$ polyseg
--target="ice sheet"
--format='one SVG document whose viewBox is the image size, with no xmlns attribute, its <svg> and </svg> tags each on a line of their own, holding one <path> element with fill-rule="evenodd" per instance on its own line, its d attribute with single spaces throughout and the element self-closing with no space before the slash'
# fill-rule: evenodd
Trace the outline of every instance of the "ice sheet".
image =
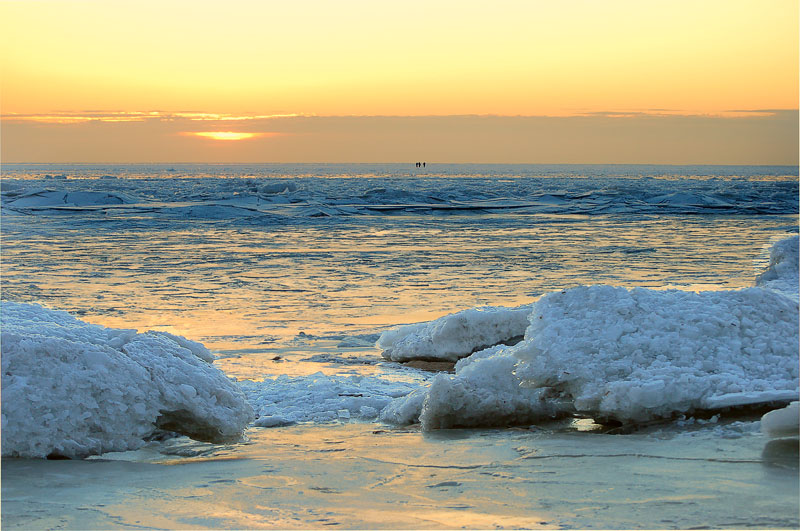
<svg viewBox="0 0 800 531">
<path fill-rule="evenodd" d="M 280 223 L 283 215 L 295 220 L 332 216 L 403 214 L 417 216 L 500 213 L 511 210 L 525 215 L 548 214 L 657 214 L 661 215 L 722 213 L 733 215 L 797 213 L 797 167 L 719 167 L 488 165 L 438 165 L 421 173 L 412 171 L 404 164 L 387 165 L 317 165 L 209 166 L 180 165 L 176 168 L 160 166 L 58 167 L 65 172 L 55 176 L 49 166 L 4 165 L 3 210 L 41 215 L 85 208 L 104 208 L 126 218 L 148 218 L 181 217 L 201 221 L 225 220 L 246 224 L 263 214 L 277 216 L 260 222 Z M 18 181 L 6 181 L 17 178 L 34 181 L 26 191 Z"/>
</svg>

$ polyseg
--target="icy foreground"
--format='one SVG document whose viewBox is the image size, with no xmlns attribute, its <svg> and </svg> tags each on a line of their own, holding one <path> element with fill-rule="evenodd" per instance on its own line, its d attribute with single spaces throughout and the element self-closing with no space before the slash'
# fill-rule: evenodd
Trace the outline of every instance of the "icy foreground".
<svg viewBox="0 0 800 531">
<path fill-rule="evenodd" d="M 800 383 L 798 372 L 798 303 L 789 291 L 788 297 L 780 292 L 797 285 L 797 265 L 791 258 L 792 244 L 796 254 L 797 237 L 775 244 L 769 271 L 760 277 L 758 283 L 770 282 L 769 289 L 757 287 L 738 291 L 694 292 L 615 288 L 610 286 L 578 287 L 545 295 L 533 305 L 524 342 L 509 347 L 500 345 L 475 353 L 457 363 L 455 376 L 438 374 L 428 390 L 421 390 L 390 404 L 381 414 L 383 421 L 402 424 L 420 420 L 424 429 L 521 424 L 561 415 L 580 414 L 604 420 L 639 422 L 702 409 L 715 409 L 755 403 L 796 400 Z"/>
<path fill-rule="evenodd" d="M 407 395 L 419 387 L 417 383 L 403 382 L 394 382 L 383 378 L 357 375 L 347 376 L 326 376 L 320 372 L 309 376 L 293 377 L 283 375 L 273 378 L 266 378 L 261 382 L 242 380 L 240 385 L 256 411 L 259 418 L 255 421 L 255 427 L 276 427 L 302 422 L 325 422 L 354 419 L 373 421 L 377 418 L 380 411 L 396 398 Z"/>
<path fill-rule="evenodd" d="M 384 358 L 394 361 L 424 360 L 429 361 L 455 361 L 476 352 L 501 343 L 517 343 L 522 337 L 528 324 L 527 317 L 531 309 L 529 305 L 516 308 L 486 307 L 464 310 L 433 321 L 403 326 L 383 332 L 376 345 L 383 350 L 382 354 Z"/>
<path fill-rule="evenodd" d="M 800 402 L 795 401 L 788 406 L 784 408 L 771 411 L 764 415 L 761 420 L 761 428 L 763 433 L 771 438 L 796 437 L 800 436 Z"/>
<path fill-rule="evenodd" d="M 51 455 L 79 457 L 106 452 L 136 449 L 159 428 L 180 433 L 199 440 L 218 442 L 237 440 L 253 417 L 253 411 L 238 386 L 211 364 L 213 357 L 202 345 L 167 333 L 105 328 L 78 320 L 65 312 L 51 310 L 35 305 L 3 301 L 2 309 L 2 456 L 40 457 Z"/>
<path fill-rule="evenodd" d="M 777 291 L 798 301 L 800 285 L 800 277 L 798 272 L 800 257 L 800 235 L 778 241 L 770 250 L 770 260 L 768 270 L 756 277 L 756 285 Z"/>
</svg>

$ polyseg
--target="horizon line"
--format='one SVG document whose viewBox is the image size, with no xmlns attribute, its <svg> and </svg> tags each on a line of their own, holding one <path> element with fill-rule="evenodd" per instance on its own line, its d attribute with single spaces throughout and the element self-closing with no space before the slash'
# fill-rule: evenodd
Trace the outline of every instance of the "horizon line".
<svg viewBox="0 0 800 531">
<path fill-rule="evenodd" d="M 310 165 L 314 164 L 333 165 L 399 165 L 414 164 L 418 161 L 385 162 L 343 162 L 301 161 L 285 162 L 270 161 L 250 162 L 205 162 L 201 161 L 139 162 L 116 162 L 112 161 L 96 162 L 43 162 L 28 161 L 24 162 L 10 162 L 0 163 L 0 172 L 5 165 L 70 165 L 83 166 L 116 165 L 142 166 L 149 165 L 242 165 Z M 677 167 L 682 166 L 753 167 L 777 167 L 800 168 L 800 161 L 795 164 L 763 163 L 748 164 L 736 163 L 725 164 L 721 163 L 632 163 L 628 162 L 612 163 L 573 163 L 551 162 L 431 162 L 425 161 L 429 165 L 490 165 L 523 166 L 527 165 L 540 166 L 673 166 Z"/>
</svg>

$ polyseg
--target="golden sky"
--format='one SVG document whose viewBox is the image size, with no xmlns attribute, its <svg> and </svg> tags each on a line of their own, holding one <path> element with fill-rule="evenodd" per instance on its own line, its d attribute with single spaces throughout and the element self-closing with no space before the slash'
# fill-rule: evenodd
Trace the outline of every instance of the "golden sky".
<svg viewBox="0 0 800 531">
<path fill-rule="evenodd" d="M 40 130 L 43 139 L 62 133 L 62 143 L 79 135 L 85 122 L 127 124 L 145 121 L 162 125 L 149 131 L 180 145 L 194 140 L 198 156 L 208 142 L 269 145 L 281 136 L 270 128 L 271 120 L 305 120 L 310 117 L 462 116 L 474 115 L 618 118 L 635 137 L 635 120 L 643 114 L 664 117 L 664 127 L 674 125 L 673 116 L 716 117 L 717 129 L 708 128 L 709 142 L 725 143 L 724 130 L 731 120 L 760 118 L 769 122 L 775 114 L 751 112 L 798 109 L 798 2 L 794 0 L 655 0 L 400 1 L 312 0 L 280 1 L 0 1 L 0 106 L 3 116 L 3 160 L 16 161 L 32 155 L 20 139 Z M 313 126 L 303 132 L 306 143 L 292 155 L 310 160 L 321 154 L 313 141 Z M 511 133 L 486 137 L 484 158 L 492 158 Z M 787 134 L 785 124 L 763 139 L 765 163 L 779 162 L 765 144 Z M 796 141 L 778 160 L 796 164 Z M 252 133 L 229 136 L 178 135 L 189 132 Z M 113 130 L 128 142 L 134 142 L 130 129 L 120 125 Z M 188 123 L 185 132 L 163 125 L 177 120 Z M 377 119 L 356 135 L 368 136 Z M 406 157 L 404 150 L 382 156 Z M 140 160 L 153 160 L 144 149 Z M 135 142 L 129 157 L 137 159 Z"/>
</svg>

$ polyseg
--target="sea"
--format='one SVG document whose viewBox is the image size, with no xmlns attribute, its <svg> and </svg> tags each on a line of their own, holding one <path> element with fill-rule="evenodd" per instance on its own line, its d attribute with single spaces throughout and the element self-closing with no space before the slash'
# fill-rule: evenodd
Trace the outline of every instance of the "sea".
<svg viewBox="0 0 800 531">
<path fill-rule="evenodd" d="M 749 287 L 768 264 L 771 244 L 798 232 L 798 166 L 551 165 L 409 164 L 177 164 L 85 165 L 3 164 L 0 239 L 2 300 L 38 303 L 108 327 L 167 331 L 202 343 L 217 356 L 215 365 L 291 415 L 292 425 L 249 429 L 241 444 L 213 445 L 183 438 L 150 442 L 144 449 L 80 461 L 2 460 L 2 524 L 4 529 L 221 528 L 799 528 L 798 467 L 770 459 L 756 417 L 682 419 L 623 433 L 606 433 L 585 419 L 542 426 L 424 432 L 382 424 L 373 413 L 390 400 L 427 384 L 434 373 L 385 360 L 375 344 L 382 331 L 480 306 L 520 306 L 554 290 L 590 284 L 688 290 L 729 290 Z"/>
</svg>

